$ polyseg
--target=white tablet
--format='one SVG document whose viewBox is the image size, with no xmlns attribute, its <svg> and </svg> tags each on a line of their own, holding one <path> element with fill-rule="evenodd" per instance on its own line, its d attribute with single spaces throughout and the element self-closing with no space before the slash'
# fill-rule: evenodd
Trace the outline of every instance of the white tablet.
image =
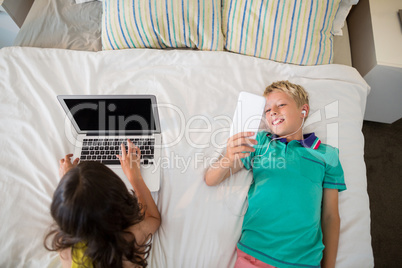
<svg viewBox="0 0 402 268">
<path fill-rule="evenodd" d="M 253 132 L 256 134 L 249 138 L 255 139 L 260 126 L 261 120 L 263 118 L 266 101 L 264 97 L 254 94 L 242 91 L 239 95 L 237 106 L 233 118 L 233 120 L 230 132 L 230 137 L 240 132 Z"/>
</svg>

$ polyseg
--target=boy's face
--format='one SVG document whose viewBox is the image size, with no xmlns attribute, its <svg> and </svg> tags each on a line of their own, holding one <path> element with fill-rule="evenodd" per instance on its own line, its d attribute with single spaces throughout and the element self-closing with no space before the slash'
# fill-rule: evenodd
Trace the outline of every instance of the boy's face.
<svg viewBox="0 0 402 268">
<path fill-rule="evenodd" d="M 270 131 L 279 136 L 283 137 L 288 135 L 290 136 L 286 137 L 288 141 L 293 140 L 302 140 L 302 130 L 301 126 L 303 121 L 303 117 L 302 110 L 304 109 L 308 114 L 308 105 L 306 104 L 298 108 L 296 102 L 291 96 L 284 92 L 276 90 L 272 92 L 265 97 L 266 101 L 265 112 L 266 118 Z"/>
</svg>

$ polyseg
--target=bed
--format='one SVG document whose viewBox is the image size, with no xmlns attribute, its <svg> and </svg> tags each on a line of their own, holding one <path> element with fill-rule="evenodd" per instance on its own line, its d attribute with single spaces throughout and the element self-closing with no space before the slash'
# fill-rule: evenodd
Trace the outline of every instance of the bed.
<svg viewBox="0 0 402 268">
<path fill-rule="evenodd" d="M 213 40 L 205 34 L 205 42 L 196 42 L 188 36 L 187 48 L 168 47 L 168 38 L 161 36 L 155 38 L 168 48 L 142 47 L 133 41 L 136 47 L 128 49 L 106 49 L 105 11 L 110 16 L 112 1 L 79 3 L 57 0 L 36 0 L 16 40 L 15 46 L 0 49 L 0 132 L 1 138 L 0 175 L 0 267 L 61 267 L 58 255 L 43 249 L 43 238 L 52 222 L 49 211 L 52 194 L 58 182 L 58 159 L 73 150 L 74 133 L 55 96 L 62 94 L 153 94 L 158 98 L 163 144 L 162 157 L 159 163 L 162 167 L 160 191 L 152 193 L 162 216 L 162 224 L 154 238 L 148 267 L 233 267 L 236 258 L 235 247 L 240 235 L 243 215 L 247 206 L 246 196 L 252 177 L 245 171 L 240 172 L 219 186 L 209 188 L 204 181 L 204 172 L 224 149 L 239 92 L 244 91 L 259 94 L 272 82 L 286 79 L 304 86 L 311 96 L 311 113 L 305 125 L 305 132 L 316 132 L 323 142 L 338 147 L 348 189 L 339 195 L 341 226 L 337 267 L 374 267 L 371 244 L 369 199 L 367 194 L 366 171 L 363 157 L 364 139 L 361 129 L 369 87 L 355 69 L 347 65 L 349 53 L 339 49 L 340 61 L 347 64 L 335 64 L 337 47 L 333 47 L 332 34 L 339 33 L 349 9 L 357 1 L 340 1 L 343 12 L 336 1 L 319 18 L 330 17 L 340 20 L 338 29 L 329 29 L 331 35 L 328 62 L 315 63 L 328 56 L 320 53 L 312 62 L 291 62 L 289 57 L 272 59 L 256 50 L 258 42 L 245 44 L 245 38 L 230 50 L 229 34 L 235 35 L 249 25 L 257 27 L 259 23 L 238 23 L 240 31 L 231 26 L 230 19 L 244 14 L 236 10 L 235 1 L 210 1 L 214 6 L 203 11 L 204 16 L 212 11 L 220 20 L 211 29 L 218 28 Z M 297 14 L 297 0 L 293 6 L 270 7 Z M 263 11 L 261 1 L 255 1 L 253 7 Z M 195 32 L 189 26 L 187 34 Z M 342 19 L 336 17 L 344 12 Z M 240 1 L 243 6 L 249 1 Z"/>
</svg>

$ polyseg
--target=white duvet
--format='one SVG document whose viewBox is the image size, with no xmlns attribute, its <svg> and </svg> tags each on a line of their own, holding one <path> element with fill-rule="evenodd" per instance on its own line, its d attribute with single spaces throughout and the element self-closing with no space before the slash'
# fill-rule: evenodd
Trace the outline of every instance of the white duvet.
<svg viewBox="0 0 402 268">
<path fill-rule="evenodd" d="M 300 67 L 224 52 L 137 50 L 98 52 L 86 52 L 52 49 L 10 47 L 0 51 L 0 267 L 55 267 L 60 265 L 57 254 L 45 251 L 42 238 L 52 222 L 49 211 L 52 194 L 58 182 L 58 160 L 73 149 L 70 127 L 56 98 L 60 94 L 155 94 L 158 100 L 164 146 L 159 164 L 162 168 L 160 192 L 153 193 L 162 216 L 162 225 L 154 237 L 149 267 L 233 267 L 235 259 L 235 246 L 240 236 L 242 217 L 247 207 L 245 197 L 252 177 L 244 170 L 218 187 L 206 187 L 203 176 L 209 163 L 215 159 L 224 148 L 239 91 L 244 91 L 259 94 L 273 81 L 286 79 L 304 86 L 310 94 L 312 109 L 304 132 L 314 131 L 324 142 L 338 147 L 348 189 L 340 194 L 341 231 L 337 263 L 337 267 L 373 267 L 370 228 L 370 215 L 363 155 L 364 139 L 361 130 L 366 100 L 369 88 L 354 68 L 338 65 L 329 65 L 314 67 Z"/>
</svg>

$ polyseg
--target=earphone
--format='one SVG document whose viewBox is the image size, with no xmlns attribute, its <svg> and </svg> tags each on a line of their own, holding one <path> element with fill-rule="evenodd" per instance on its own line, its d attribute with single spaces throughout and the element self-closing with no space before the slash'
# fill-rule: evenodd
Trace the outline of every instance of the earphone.
<svg viewBox="0 0 402 268">
<path fill-rule="evenodd" d="M 272 141 L 277 140 L 283 138 L 285 138 L 294 134 L 300 130 L 303 126 L 305 121 L 306 112 L 304 109 L 302 112 L 303 116 L 303 120 L 302 123 L 298 129 L 294 132 L 290 134 L 271 139 L 272 140 L 269 142 L 266 150 L 263 154 L 255 156 L 256 157 L 260 157 L 266 154 L 269 148 Z M 302 135 L 303 137 L 303 132 Z"/>
</svg>

